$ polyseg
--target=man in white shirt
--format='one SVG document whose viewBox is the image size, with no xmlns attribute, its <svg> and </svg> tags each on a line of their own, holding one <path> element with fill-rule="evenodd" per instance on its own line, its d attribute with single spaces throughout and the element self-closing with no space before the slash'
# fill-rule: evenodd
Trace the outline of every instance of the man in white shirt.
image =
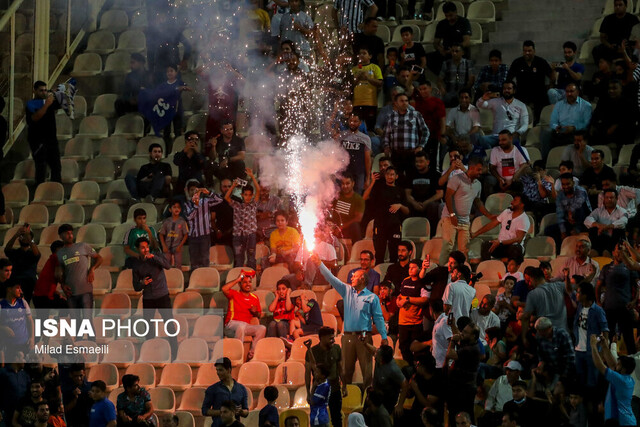
<svg viewBox="0 0 640 427">
<path fill-rule="evenodd" d="M 431 317 L 435 320 L 432 333 L 431 348 L 431 352 L 436 362 L 436 368 L 443 368 L 445 362 L 447 350 L 449 345 L 449 340 L 452 335 L 452 330 L 448 323 L 448 317 L 443 311 L 443 303 L 441 299 L 430 300 L 429 305 Z"/>
<path fill-rule="evenodd" d="M 479 111 L 475 106 L 471 104 L 471 95 L 469 89 L 463 88 L 458 93 L 459 102 L 458 106 L 449 110 L 446 116 L 446 134 L 452 141 L 456 141 L 461 137 L 469 137 L 471 142 L 475 143 L 480 135 L 481 124 Z"/>
<path fill-rule="evenodd" d="M 480 236 L 500 224 L 501 228 L 497 239 L 482 243 L 482 259 L 486 260 L 492 257 L 502 259 L 506 264 L 506 260 L 513 258 L 516 259 L 522 258 L 524 251 L 523 243 L 527 233 L 531 225 L 530 220 L 524 209 L 524 205 L 521 194 L 514 194 L 510 207 L 506 209 L 497 217 L 477 231 L 471 234 L 471 238 Z"/>
<path fill-rule="evenodd" d="M 499 132 L 499 146 L 493 148 L 490 154 L 489 167 L 490 175 L 485 177 L 483 188 L 485 197 L 495 191 L 506 192 L 510 188 L 514 181 L 518 181 L 520 177 L 524 172 L 529 163 L 529 155 L 526 148 L 514 145 L 512 133 L 508 130 L 504 130 Z"/>
<path fill-rule="evenodd" d="M 480 340 L 485 347 L 487 346 L 486 331 L 492 328 L 500 328 L 500 319 L 492 310 L 495 305 L 496 299 L 492 294 L 489 294 L 484 296 L 478 307 L 478 308 L 472 310 L 469 316 L 473 322 L 477 324 L 480 330 Z"/>
<path fill-rule="evenodd" d="M 617 205 L 618 191 L 614 189 L 608 189 L 603 191 L 603 206 L 597 208 L 585 219 L 584 224 L 589 230 L 589 236 L 592 243 L 601 253 L 608 250 L 610 254 L 618 242 L 625 237 L 625 230 L 628 220 L 627 211 Z"/>
<path fill-rule="evenodd" d="M 511 81 L 504 81 L 502 89 L 502 97 L 497 93 L 487 92 L 478 100 L 476 105 L 480 109 L 488 109 L 492 111 L 494 116 L 493 127 L 493 134 L 484 136 L 479 138 L 479 142 L 484 148 L 488 149 L 496 146 L 499 141 L 498 135 L 501 130 L 509 130 L 513 135 L 515 140 L 519 143 L 520 136 L 527 131 L 529 122 L 529 117 L 526 105 L 517 99 L 515 99 L 516 87 L 515 83 Z"/>
<path fill-rule="evenodd" d="M 475 296 L 475 289 L 468 284 L 471 274 L 469 267 L 465 265 L 460 265 L 451 272 L 451 283 L 448 284 L 443 295 L 444 309 L 447 315 L 452 311 L 455 322 L 462 316 L 469 316 L 470 309 L 472 300 Z"/>
<path fill-rule="evenodd" d="M 505 375 L 498 377 L 491 387 L 487 396 L 485 403 L 485 414 L 481 419 L 487 423 L 479 423 L 482 425 L 494 426 L 498 424 L 502 418 L 503 407 L 505 403 L 513 399 L 512 388 L 512 384 L 521 379 L 520 375 L 523 369 L 521 364 L 517 361 L 511 359 L 505 367 Z"/>
</svg>

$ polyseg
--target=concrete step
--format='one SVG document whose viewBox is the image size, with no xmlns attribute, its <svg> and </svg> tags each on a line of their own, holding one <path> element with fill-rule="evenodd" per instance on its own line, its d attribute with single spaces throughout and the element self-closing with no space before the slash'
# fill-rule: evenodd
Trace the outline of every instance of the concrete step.
<svg viewBox="0 0 640 427">
<path fill-rule="evenodd" d="M 529 31 L 543 31 L 552 33 L 561 29 L 574 30 L 591 29 L 593 23 L 597 20 L 598 16 L 586 16 L 581 18 L 580 22 L 572 23 L 572 25 L 567 27 L 566 19 L 558 19 L 540 20 L 536 19 L 520 20 L 503 20 L 496 23 L 496 32 L 520 31 L 524 30 Z"/>
<path fill-rule="evenodd" d="M 586 9 L 574 8 L 573 9 L 563 10 L 561 12 L 556 9 L 538 10 L 533 9 L 531 10 L 517 11 L 509 10 L 503 12 L 503 21 L 525 21 L 529 22 L 533 19 L 538 20 L 556 20 L 564 17 L 564 21 L 579 22 L 577 17 L 590 16 L 599 17 L 601 14 L 596 11 Z"/>
<path fill-rule="evenodd" d="M 553 32 L 540 30 L 530 30 L 523 26 L 523 31 L 506 31 L 494 32 L 489 34 L 489 43 L 499 43 L 505 41 L 511 41 L 518 40 L 522 41 L 527 40 L 534 40 L 537 44 L 548 41 L 568 40 L 572 40 L 579 45 L 581 41 L 587 37 L 588 33 L 579 34 L 574 30 L 562 30 Z M 558 49 L 561 50 L 562 41 Z"/>
</svg>

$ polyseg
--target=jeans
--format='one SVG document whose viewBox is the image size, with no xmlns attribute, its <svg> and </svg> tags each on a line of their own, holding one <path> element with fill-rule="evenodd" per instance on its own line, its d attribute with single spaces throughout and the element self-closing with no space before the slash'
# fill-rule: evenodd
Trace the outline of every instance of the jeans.
<svg viewBox="0 0 640 427">
<path fill-rule="evenodd" d="M 144 182 L 142 181 L 138 182 L 137 178 L 138 177 L 130 173 L 125 176 L 125 183 L 132 197 L 137 199 L 146 197 L 146 196 L 150 195 L 155 198 L 167 196 L 164 191 L 165 187 L 165 176 L 158 174 L 153 176 L 151 181 Z"/>
<path fill-rule="evenodd" d="M 492 245 L 491 241 L 484 241 L 481 246 L 481 260 L 489 260 L 493 258 L 498 259 L 505 259 L 518 258 L 523 256 L 523 247 L 519 244 L 514 244 L 508 245 L 500 244 L 495 248 L 493 252 L 488 252 Z"/>
<path fill-rule="evenodd" d="M 165 326 L 168 320 L 173 318 L 172 306 L 169 294 L 166 294 L 165 296 L 153 299 L 147 299 L 143 298 L 142 302 L 144 317 L 148 322 L 154 317 L 157 309 L 165 322 Z M 167 337 L 167 338 L 172 350 L 172 355 L 174 359 L 177 354 L 178 346 L 177 337 Z M 152 330 L 150 327 L 150 331 L 146 338 L 149 339 L 154 338 L 151 336 Z"/>
<path fill-rule="evenodd" d="M 591 351 L 575 351 L 576 376 L 581 386 L 585 386 L 589 388 L 593 388 L 597 385 L 598 373 L 593 362 Z"/>
<path fill-rule="evenodd" d="M 238 339 L 243 342 L 245 335 L 253 336 L 251 347 L 251 351 L 254 351 L 258 341 L 266 336 L 267 329 L 264 325 L 253 325 L 242 321 L 232 320 L 225 326 L 225 336 L 233 337 Z"/>
<path fill-rule="evenodd" d="M 190 237 L 188 238 L 191 267 L 192 271 L 193 270 L 200 267 L 209 267 L 209 255 L 211 244 L 211 239 L 209 235 L 203 235 L 205 236 Z"/>
<path fill-rule="evenodd" d="M 373 240 L 375 252 L 376 264 L 377 265 L 384 263 L 385 253 L 388 245 L 389 254 L 391 263 L 397 262 L 397 256 L 398 246 L 401 240 L 401 226 L 397 225 L 385 224 L 382 226 L 374 223 L 374 231 Z"/>
<path fill-rule="evenodd" d="M 624 307 L 613 309 L 605 309 L 605 312 L 609 329 L 611 334 L 616 333 L 616 326 L 619 333 L 621 333 L 624 339 L 628 354 L 632 354 L 636 353 L 636 348 L 633 331 L 634 327 L 634 323 L 633 318 L 629 310 Z"/>
<path fill-rule="evenodd" d="M 469 234 L 470 224 L 458 224 L 457 226 L 453 226 L 450 217 L 444 217 L 442 225 L 442 239 L 443 239 L 441 252 L 438 264 L 441 265 L 446 265 L 449 258 L 449 254 L 452 252 L 457 236 L 457 241 L 458 249 L 466 255 L 467 257 L 470 238 L 470 232 Z"/>
<path fill-rule="evenodd" d="M 86 294 L 75 295 L 67 297 L 68 307 L 71 309 L 78 309 L 79 319 L 92 319 L 93 297 L 93 293 L 84 293 Z"/>
<path fill-rule="evenodd" d="M 285 337 L 289 335 L 290 326 L 288 320 L 277 320 L 273 319 L 267 327 L 267 337 Z"/>
<path fill-rule="evenodd" d="M 255 270 L 256 268 L 256 260 L 255 256 L 256 252 L 256 232 L 247 235 L 233 236 L 234 263 L 234 267 L 241 267 L 245 265 Z M 245 257 L 246 252 L 246 264 L 244 263 Z"/>
<path fill-rule="evenodd" d="M 398 337 L 400 350 L 402 355 L 403 360 L 405 360 L 411 367 L 413 364 L 414 359 L 413 354 L 410 350 L 411 343 L 415 340 L 419 340 L 423 334 L 423 330 L 422 323 L 416 325 L 398 325 L 398 331 L 399 335 Z"/>
<path fill-rule="evenodd" d="M 547 91 L 548 100 L 549 99 L 549 104 L 554 104 L 564 99 L 565 99 L 565 90 L 563 89 L 552 88 Z"/>
</svg>

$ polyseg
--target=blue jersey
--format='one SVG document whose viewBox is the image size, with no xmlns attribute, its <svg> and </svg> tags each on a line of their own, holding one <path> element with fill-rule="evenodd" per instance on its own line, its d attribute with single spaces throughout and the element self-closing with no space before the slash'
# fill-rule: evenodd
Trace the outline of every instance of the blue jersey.
<svg viewBox="0 0 640 427">
<path fill-rule="evenodd" d="M 0 325 L 10 328 L 14 333 L 14 337 L 8 338 L 8 344 L 19 345 L 24 345 L 29 341 L 30 337 L 27 327 L 27 317 L 31 315 L 30 308 L 27 302 L 24 299 L 20 298 L 16 300 L 14 305 L 5 299 L 0 300 Z"/>
<path fill-rule="evenodd" d="M 101 400 L 94 403 L 91 409 L 90 414 L 90 421 L 89 425 L 93 427 L 102 427 L 107 426 L 110 421 L 116 420 L 116 412 L 114 404 L 109 400 L 105 398 Z"/>
<path fill-rule="evenodd" d="M 327 407 L 330 393 L 330 386 L 327 380 L 325 382 L 317 386 L 312 397 L 312 404 L 310 408 L 310 418 L 312 426 L 327 424 L 329 423 L 329 415 Z"/>
</svg>

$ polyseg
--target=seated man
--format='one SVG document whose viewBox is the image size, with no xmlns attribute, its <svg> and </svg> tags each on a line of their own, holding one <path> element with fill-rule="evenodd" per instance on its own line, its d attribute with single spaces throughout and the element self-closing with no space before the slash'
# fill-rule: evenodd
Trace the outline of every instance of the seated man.
<svg viewBox="0 0 640 427">
<path fill-rule="evenodd" d="M 611 253 L 618 242 L 625 237 L 625 230 L 628 220 L 627 213 L 624 209 L 617 206 L 617 201 L 618 193 L 616 189 L 612 188 L 603 191 L 603 206 L 597 208 L 585 219 L 584 224 L 589 230 L 590 239 L 595 248 L 601 253 L 604 251 Z"/>
<path fill-rule="evenodd" d="M 584 65 L 576 62 L 577 45 L 573 41 L 568 41 L 563 44 L 563 48 L 565 61 L 560 63 L 552 63 L 551 66 L 556 71 L 557 77 L 556 87 L 549 89 L 547 93 L 550 104 L 554 104 L 565 98 L 565 92 L 564 88 L 570 83 L 574 83 L 579 86 L 585 71 Z"/>
<path fill-rule="evenodd" d="M 145 426 L 152 422 L 150 419 L 154 412 L 153 404 L 149 392 L 139 385 L 140 379 L 137 375 L 127 374 L 122 377 L 122 383 L 124 391 L 117 396 L 117 408 L 118 425 L 125 427 Z"/>
<path fill-rule="evenodd" d="M 602 183 L 604 179 L 609 178 L 616 179 L 616 172 L 609 166 L 604 163 L 605 155 L 602 150 L 597 149 L 592 151 L 591 156 L 591 166 L 585 170 L 580 179 L 580 184 L 588 193 L 591 205 L 597 205 L 597 198 L 599 193 L 602 189 Z"/>
<path fill-rule="evenodd" d="M 360 268 L 355 268 L 349 271 L 347 278 L 347 282 L 351 284 L 351 279 L 353 275 L 356 271 L 361 270 L 368 276 L 368 280 L 367 289 L 373 292 L 377 295 L 379 294 L 380 276 L 378 272 L 373 269 L 374 257 L 373 253 L 368 250 L 363 250 L 360 254 Z"/>
<path fill-rule="evenodd" d="M 607 15 L 603 20 L 600 27 L 600 40 L 601 44 L 593 48 L 592 52 L 595 63 L 597 64 L 601 58 L 612 60 L 621 56 L 619 47 L 620 48 L 624 40 L 628 40 L 632 29 L 639 21 L 638 17 L 632 14 L 627 12 L 627 0 L 614 0 L 614 13 Z"/>
<path fill-rule="evenodd" d="M 233 122 L 229 121 L 225 121 L 222 125 L 221 130 L 221 135 L 216 138 L 212 138 L 205 147 L 205 155 L 208 155 L 211 160 L 212 166 L 206 171 L 207 179 L 213 180 L 211 174 L 220 180 L 226 178 L 233 180 L 238 177 L 245 178 L 245 164 L 244 162 L 246 149 L 244 141 L 236 135 Z"/>
<path fill-rule="evenodd" d="M 594 148 L 587 144 L 588 134 L 585 130 L 574 131 L 573 138 L 573 144 L 565 146 L 562 156 L 562 161 L 571 161 L 573 166 L 571 172 L 580 177 L 590 165 L 591 157 Z"/>
<path fill-rule="evenodd" d="M 501 51 L 494 49 L 489 52 L 489 65 L 486 65 L 481 68 L 475 81 L 473 89 L 476 94 L 483 94 L 487 92 L 500 92 L 501 89 L 508 73 L 508 66 L 502 63 L 502 55 Z"/>
<path fill-rule="evenodd" d="M 636 110 L 633 104 L 635 100 L 633 100 L 629 97 L 623 96 L 623 88 L 622 83 L 618 80 L 610 80 L 609 85 L 608 96 L 599 100 L 592 119 L 592 131 L 595 140 L 602 144 L 620 146 L 633 143 L 636 128 L 634 115 Z"/>
<path fill-rule="evenodd" d="M 597 207 L 604 207 L 604 191 L 614 189 L 618 192 L 617 202 L 617 206 L 625 210 L 628 218 L 627 229 L 631 235 L 638 232 L 640 225 L 640 219 L 637 215 L 640 191 L 639 189 L 627 186 L 617 185 L 616 181 L 610 177 L 603 180 L 602 185 L 603 191 L 598 196 L 598 202 Z M 636 241 L 636 237 L 631 237 L 630 240 Z"/>
<path fill-rule="evenodd" d="M 513 183 L 518 181 L 521 176 L 529 165 L 529 156 L 526 148 L 514 145 L 512 133 L 508 130 L 504 130 L 499 133 L 499 146 L 492 149 L 489 164 L 489 171 L 491 175 L 486 177 L 484 181 L 483 188 L 484 195 L 487 196 L 495 190 L 505 192 L 511 187 Z"/>
<path fill-rule="evenodd" d="M 152 201 L 157 198 L 169 198 L 171 191 L 171 166 L 167 163 L 162 162 L 163 149 L 160 144 L 154 143 L 149 145 L 149 156 L 150 162 L 142 166 L 136 176 L 130 173 L 125 176 L 125 183 L 133 199 L 137 201 L 146 197 L 150 197 Z"/>
<path fill-rule="evenodd" d="M 579 186 L 574 186 L 573 176 L 567 173 L 560 176 L 562 191 L 557 193 L 556 204 L 556 209 L 557 223 L 548 226 L 544 231 L 544 235 L 553 237 L 556 242 L 556 251 L 560 251 L 562 240 L 569 235 L 575 235 L 586 231 L 584 221 L 592 210 L 586 190 Z"/>
<path fill-rule="evenodd" d="M 461 139 L 466 138 L 470 140 L 474 145 L 480 135 L 481 125 L 480 118 L 480 114 L 476 106 L 471 104 L 471 93 L 469 89 L 463 88 L 458 93 L 458 99 L 459 103 L 457 107 L 450 109 L 446 116 L 446 134 L 451 141 L 457 142 Z"/>
</svg>

